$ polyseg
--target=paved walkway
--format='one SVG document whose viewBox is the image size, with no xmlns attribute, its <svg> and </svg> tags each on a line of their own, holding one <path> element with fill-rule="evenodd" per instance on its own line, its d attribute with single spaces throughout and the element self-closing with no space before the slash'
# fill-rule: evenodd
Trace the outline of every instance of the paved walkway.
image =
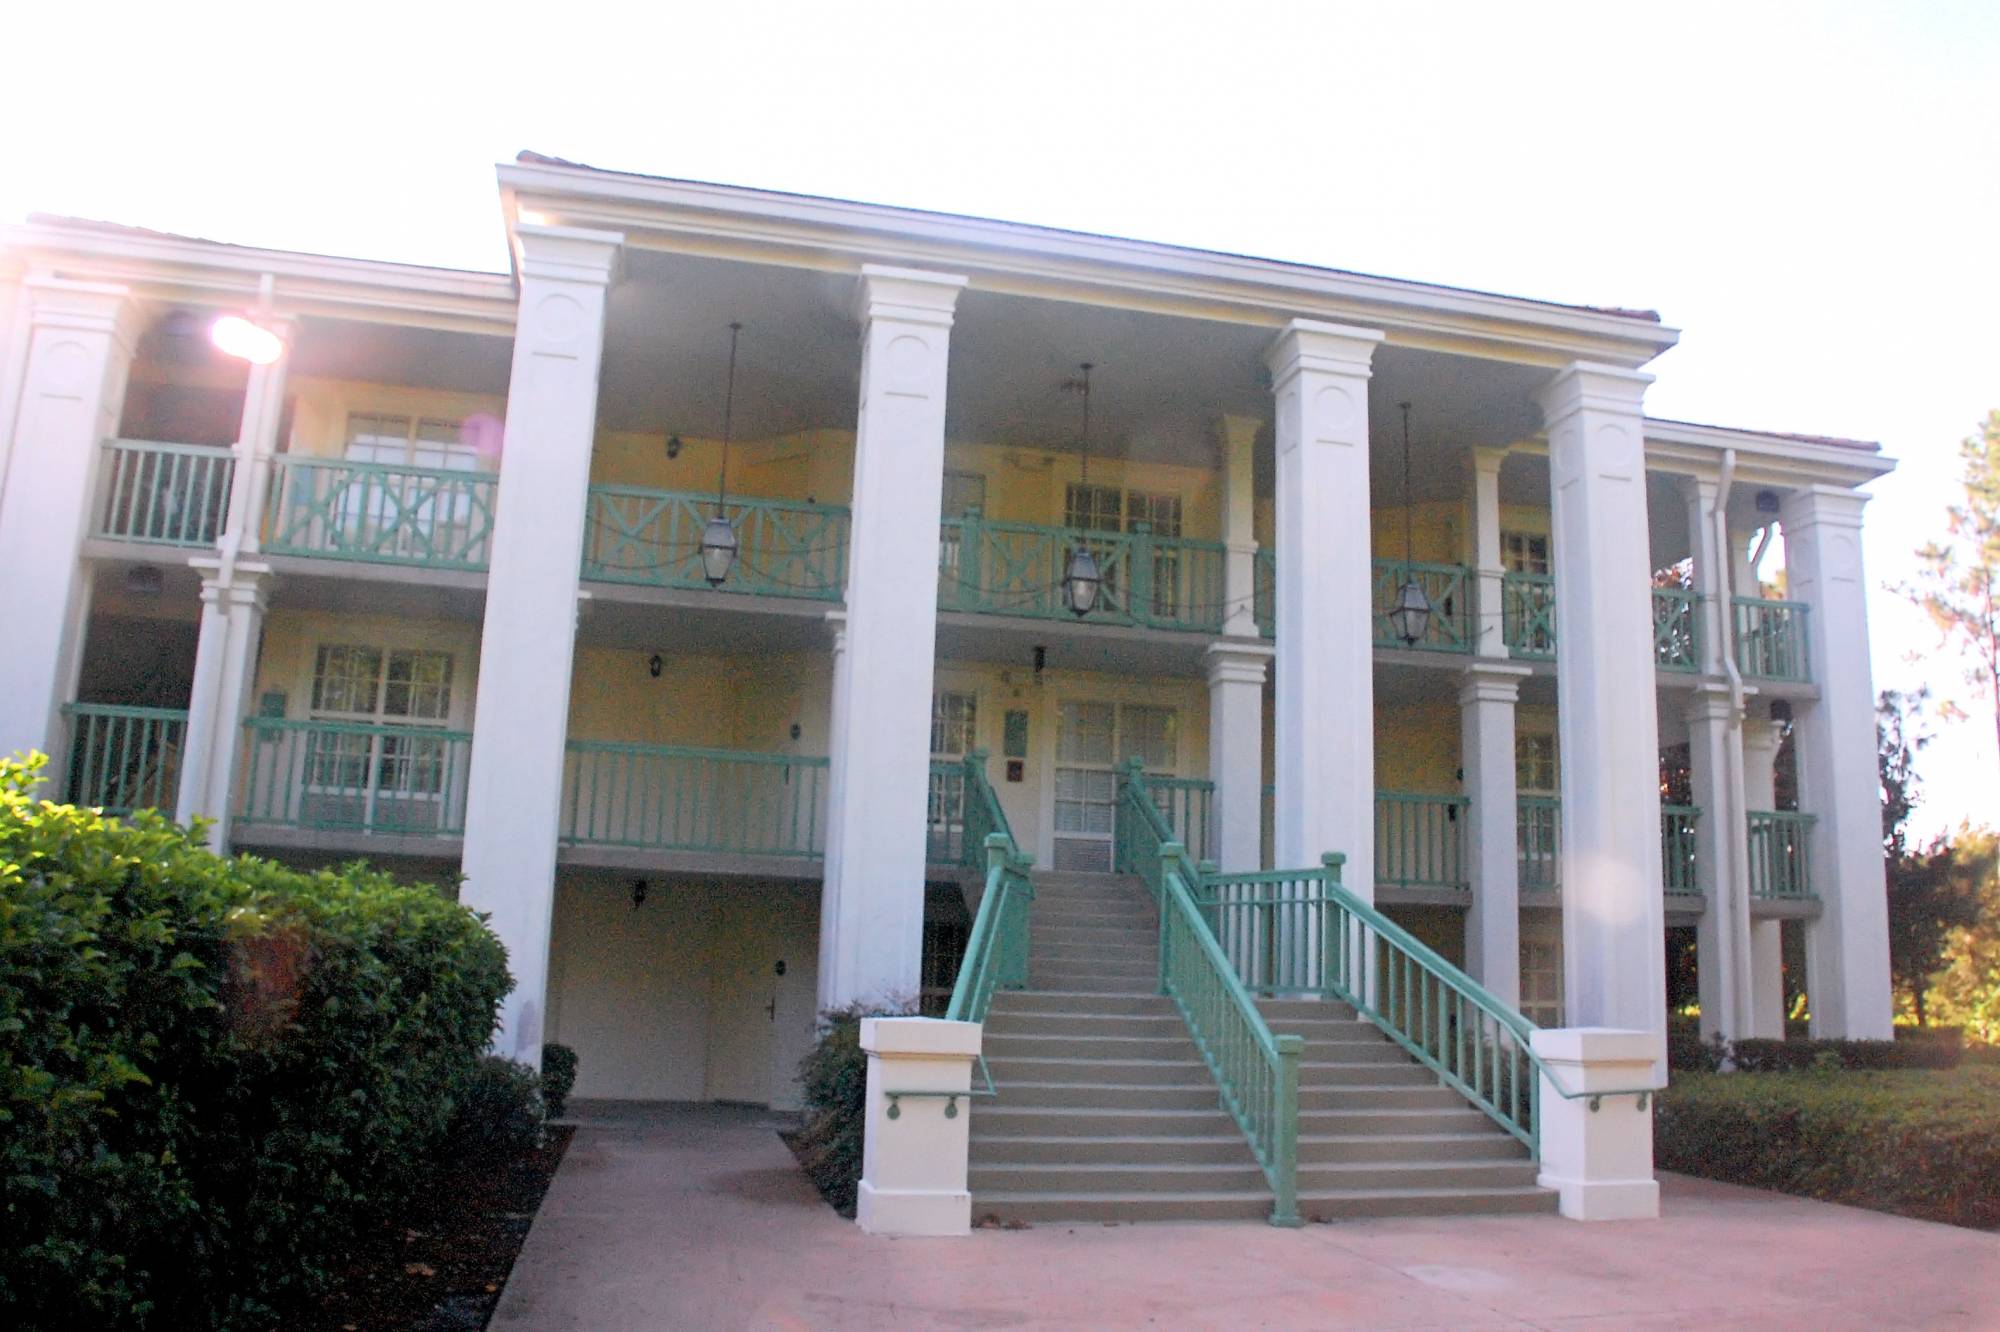
<svg viewBox="0 0 2000 1332">
<path fill-rule="evenodd" d="M 1665 1181 L 1665 1216 L 1660 1222 L 1583 1225 L 1549 1217 L 1360 1221 L 1285 1231 L 1257 1225 L 1046 1226 L 1018 1232 L 980 1231 L 962 1240 L 884 1240 L 866 1236 L 819 1201 L 763 1112 L 708 1106 L 581 1105 L 582 1123 L 499 1304 L 492 1328 L 610 1332 L 645 1329 L 1367 1328 L 1812 1329 L 2000 1328 L 2000 1237 L 1678 1177 Z"/>
</svg>

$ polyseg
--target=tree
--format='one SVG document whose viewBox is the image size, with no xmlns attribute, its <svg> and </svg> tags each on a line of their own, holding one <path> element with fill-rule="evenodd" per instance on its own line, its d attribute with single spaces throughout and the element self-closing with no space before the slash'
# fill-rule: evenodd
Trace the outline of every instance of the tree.
<svg viewBox="0 0 2000 1332">
<path fill-rule="evenodd" d="M 1951 874 L 1977 905 L 1971 921 L 1949 932 L 1943 953 L 1943 968 L 1935 977 L 1931 992 L 1935 1014 L 1944 1023 L 1961 1026 L 1969 1038 L 2000 1045 L 2000 876 L 1996 876 L 1996 862 L 2000 860 L 2000 845 L 1992 831 L 1963 831 L 1951 852 Z"/>
<path fill-rule="evenodd" d="M 1921 690 L 1912 696 L 1885 690 L 1878 699 L 1877 730 L 1892 983 L 1919 1027 L 1927 1024 L 1927 995 L 1933 974 L 1941 967 L 1947 939 L 1953 929 L 1973 923 L 1977 912 L 1977 898 L 1961 872 L 1952 847 L 1941 837 L 1924 850 L 1912 851 L 1907 841 L 1907 821 L 1918 801 L 1920 785 L 1915 766 L 1917 756 L 1931 738 L 1921 725 L 1921 712 L 1929 697 Z"/>
<path fill-rule="evenodd" d="M 1941 635 L 1941 644 L 1955 646 L 1964 662 L 1966 684 L 1984 692 L 1992 713 L 1996 742 L 2000 744 L 2000 408 L 1989 412 L 1979 432 L 1961 442 L 1963 504 L 1947 506 L 1947 541 L 1929 542 L 1916 552 L 1920 565 L 1916 581 L 1900 590 L 1927 613 Z M 1946 716 L 1970 717 L 1964 708 L 1948 702 L 1942 706 Z"/>
</svg>

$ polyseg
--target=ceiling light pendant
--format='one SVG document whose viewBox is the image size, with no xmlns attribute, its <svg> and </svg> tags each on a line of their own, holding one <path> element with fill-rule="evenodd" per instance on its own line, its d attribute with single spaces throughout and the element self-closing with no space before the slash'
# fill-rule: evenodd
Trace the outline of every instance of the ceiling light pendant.
<svg viewBox="0 0 2000 1332">
<path fill-rule="evenodd" d="M 733 431 L 733 398 L 738 342 L 742 325 L 737 321 L 729 325 L 731 336 L 726 388 L 723 446 L 715 513 L 705 526 L 700 543 L 700 556 L 704 578 L 712 586 L 719 586 L 728 578 L 737 557 L 739 546 L 737 534 L 726 516 L 727 471 Z"/>
<path fill-rule="evenodd" d="M 1405 547 L 1404 578 L 1388 616 L 1394 635 L 1408 646 L 1413 646 L 1426 636 L 1432 611 L 1428 598 L 1415 573 L 1413 555 L 1413 518 L 1409 429 L 1410 403 L 1404 401 L 1400 405 L 1403 427 L 1403 501 L 1405 516 Z"/>
<path fill-rule="evenodd" d="M 1102 574 L 1095 556 L 1085 543 L 1086 538 L 1079 534 L 1066 562 L 1062 583 L 1063 603 L 1079 618 L 1087 617 L 1096 606 L 1102 583 Z M 1081 443 L 1082 455 L 1080 483 L 1087 491 L 1090 451 L 1090 379 L 1092 363 L 1082 363 L 1080 389 L 1083 401 Z"/>
</svg>

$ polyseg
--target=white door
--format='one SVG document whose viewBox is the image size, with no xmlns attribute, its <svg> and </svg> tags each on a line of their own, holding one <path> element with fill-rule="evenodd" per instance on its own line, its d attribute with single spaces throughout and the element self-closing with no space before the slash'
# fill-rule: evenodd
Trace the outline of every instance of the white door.
<svg viewBox="0 0 2000 1332">
<path fill-rule="evenodd" d="M 774 888 L 724 894 L 719 898 L 711 973 L 706 1091 L 707 1099 L 790 1108 L 799 1104 L 796 1083 L 798 1065 L 810 1047 L 815 1022 L 816 940 L 813 893 Z"/>
</svg>

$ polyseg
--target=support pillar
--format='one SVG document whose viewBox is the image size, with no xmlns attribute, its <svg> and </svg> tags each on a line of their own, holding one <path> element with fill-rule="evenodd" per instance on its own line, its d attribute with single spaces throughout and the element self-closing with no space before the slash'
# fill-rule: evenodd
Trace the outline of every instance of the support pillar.
<svg viewBox="0 0 2000 1332">
<path fill-rule="evenodd" d="M 1862 510 L 1869 496 L 1832 486 L 1809 486 L 1789 493 L 1781 505 L 1789 593 L 1809 606 L 1806 658 L 1819 698 L 1795 705 L 1794 722 L 1801 810 L 1817 817 L 1810 839 L 1812 881 L 1823 913 L 1807 927 L 1807 982 L 1813 1037 L 1890 1039 L 1893 1010 L 1889 965 L 1884 852 L 1881 836 L 1875 717 L 1861 540 Z"/>
<path fill-rule="evenodd" d="M 1765 1039 L 1783 1039 L 1786 1001 L 1783 974 L 1782 921 L 1777 919 L 1752 920 L 1750 924 L 1752 1015 L 1749 1036 Z M 1778 725 L 1766 720 L 1750 719 L 1745 722 L 1743 737 L 1746 810 L 1775 810 L 1775 760 L 1782 738 Z M 1739 833 L 1747 838 L 1747 825 Z"/>
<path fill-rule="evenodd" d="M 829 837 L 820 924 L 833 938 L 819 976 L 821 1008 L 914 1002 L 919 991 L 925 872 L 925 812 L 928 795 L 930 703 L 933 689 L 945 406 L 950 330 L 963 277 L 867 264 L 862 271 L 858 306 L 863 342 L 843 660 L 836 672 Z"/>
<path fill-rule="evenodd" d="M 461 901 L 485 914 L 506 947 L 516 986 L 503 1003 L 496 1052 L 538 1067 L 543 1036 L 559 817 L 590 464 L 593 450 L 607 288 L 614 279 L 622 235 L 578 229 L 523 225 L 516 228 L 516 263 L 521 291 L 495 509 L 495 529 L 482 636 L 468 787 Z"/>
<path fill-rule="evenodd" d="M 1260 868 L 1262 833 L 1263 744 L 1263 701 L 1265 676 L 1274 651 L 1260 641 L 1225 639 L 1207 649 L 1209 696 L 1209 773 L 1214 786 L 1213 841 L 1206 850 L 1224 873 L 1250 872 Z"/>
<path fill-rule="evenodd" d="M 1726 686 L 1701 684 L 1686 700 L 1692 797 L 1701 814 L 1695 830 L 1696 880 L 1706 904 L 1697 926 L 1698 979 L 1702 1038 L 1708 1040 L 1719 1034 L 1732 1041 L 1750 1034 L 1752 1003 L 1750 982 L 1751 934 L 1747 885 L 1739 863 L 1745 835 L 1744 821 L 1731 785 L 1732 748 L 1737 742 L 1742 716 Z"/>
<path fill-rule="evenodd" d="M 1566 1008 L 1571 1024 L 1649 1033 L 1656 1078 L 1665 1079 L 1664 908 L 1659 830 L 1658 739 L 1641 401 L 1650 376 L 1608 365 L 1572 363 L 1538 394 L 1548 426 L 1558 635 L 1557 697 L 1561 772 L 1561 874 Z"/>
<path fill-rule="evenodd" d="M 1467 665 L 1458 695 L 1461 715 L 1461 761 L 1469 804 L 1464 834 L 1469 861 L 1471 897 L 1466 919 L 1466 960 L 1469 973 L 1507 1006 L 1518 1007 L 1520 999 L 1520 935 L 1518 813 L 1515 756 L 1515 714 L 1520 681 L 1530 673 L 1529 668 L 1502 661 L 1476 661 Z"/>
<path fill-rule="evenodd" d="M 1499 485 L 1500 471 L 1508 452 L 1507 448 L 1479 447 L 1469 451 L 1469 478 L 1471 485 L 1471 561 L 1476 582 L 1474 598 L 1475 621 L 1474 652 L 1481 657 L 1508 657 L 1504 632 L 1504 568 L 1501 554 Z"/>
<path fill-rule="evenodd" d="M 1316 867 L 1327 851 L 1345 854 L 1343 884 L 1363 900 L 1372 901 L 1374 856 L 1373 629 L 1368 446 L 1370 362 L 1381 332 L 1294 319 L 1268 351 L 1276 408 L 1275 771 L 1275 867 Z"/>
<path fill-rule="evenodd" d="M 1219 439 L 1223 465 L 1223 536 L 1225 545 L 1223 634 L 1228 637 L 1261 640 L 1255 617 L 1255 558 L 1257 551 L 1254 520 L 1254 443 L 1262 423 L 1254 417 L 1225 416 L 1220 422 Z"/>
<path fill-rule="evenodd" d="M 0 478 L 0 605 L 7 609 L 7 643 L 0 655 L 0 755 L 31 749 L 49 752 L 57 791 L 68 751 L 60 708 L 74 693 L 89 605 L 91 572 L 80 551 L 90 528 L 103 441 L 115 434 L 138 333 L 138 310 L 125 286 L 31 276 L 22 283 L 29 343 L 12 421 L 0 421 L 0 432 L 11 434 L 6 475 Z"/>
</svg>

